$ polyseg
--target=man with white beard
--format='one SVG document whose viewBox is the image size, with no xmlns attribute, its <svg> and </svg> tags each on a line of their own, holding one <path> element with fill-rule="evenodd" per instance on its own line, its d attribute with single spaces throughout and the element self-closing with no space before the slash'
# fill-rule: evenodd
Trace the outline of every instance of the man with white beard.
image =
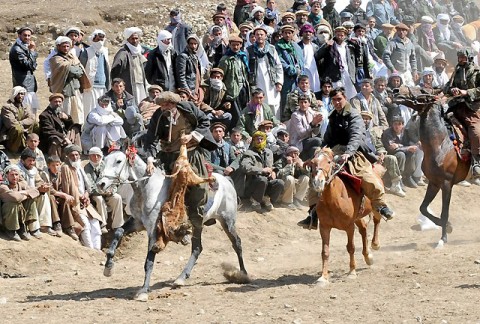
<svg viewBox="0 0 480 324">
<path fill-rule="evenodd" d="M 145 68 L 145 75 L 149 84 L 159 86 L 166 91 L 173 91 L 176 89 L 175 82 L 176 84 L 175 75 L 173 69 L 177 54 L 173 48 L 172 39 L 172 34 L 166 30 L 159 31 L 157 38 L 157 42 L 158 46 L 151 51 L 148 56 Z"/>
<path fill-rule="evenodd" d="M 104 94 L 110 87 L 110 68 L 108 60 L 108 50 L 104 45 L 106 35 L 104 31 L 97 29 L 89 36 L 91 46 L 85 49 L 80 55 L 79 59 L 85 69 L 87 76 L 90 81 L 92 88 L 83 93 L 84 115 L 86 119 L 88 114 L 95 106 L 98 98 Z"/>
<path fill-rule="evenodd" d="M 125 89 L 128 93 L 132 94 L 135 99 L 135 104 L 138 105 L 147 95 L 147 86 L 148 84 L 145 77 L 144 65 L 147 60 L 143 55 L 143 51 L 139 41 L 143 34 L 141 29 L 137 27 L 131 27 L 125 29 L 123 33 L 124 41 L 124 45 L 116 54 L 114 58 L 111 70 L 111 79 L 120 78 L 125 81 Z"/>
</svg>

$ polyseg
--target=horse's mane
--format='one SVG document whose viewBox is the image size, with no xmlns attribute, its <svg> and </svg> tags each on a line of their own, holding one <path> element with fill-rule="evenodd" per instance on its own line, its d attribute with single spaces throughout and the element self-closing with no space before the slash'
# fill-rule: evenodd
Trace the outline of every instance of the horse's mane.
<svg viewBox="0 0 480 324">
<path fill-rule="evenodd" d="M 333 158 L 333 152 L 331 148 L 325 147 L 320 147 L 315 150 L 314 157 L 319 157 L 317 156 L 321 153 L 323 153 L 327 155 L 331 158 Z"/>
</svg>

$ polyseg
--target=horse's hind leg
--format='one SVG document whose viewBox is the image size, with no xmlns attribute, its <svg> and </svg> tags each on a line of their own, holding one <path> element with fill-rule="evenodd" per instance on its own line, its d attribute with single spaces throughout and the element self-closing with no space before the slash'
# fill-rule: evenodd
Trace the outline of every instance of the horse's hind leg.
<svg viewBox="0 0 480 324">
<path fill-rule="evenodd" d="M 329 227 L 322 227 L 321 222 L 320 224 L 320 233 L 322 240 L 322 275 L 317 281 L 318 284 L 322 287 L 323 287 L 329 284 L 328 275 L 328 271 L 329 249 L 329 244 L 330 240 L 331 228 Z"/>
<path fill-rule="evenodd" d="M 362 253 L 364 257 L 364 259 L 367 265 L 372 265 L 373 263 L 373 256 L 370 252 L 369 248 L 368 247 L 367 228 L 367 224 L 365 222 L 363 218 L 358 220 L 355 223 L 357 226 L 362 238 Z"/>
<path fill-rule="evenodd" d="M 232 246 L 236 253 L 238 258 L 240 270 L 245 274 L 247 274 L 247 272 L 245 268 L 243 259 L 242 250 L 241 240 L 236 231 L 236 227 L 231 220 L 228 225 L 226 219 L 223 219 L 219 221 L 221 225 L 232 244 Z"/>
<path fill-rule="evenodd" d="M 136 222 L 135 218 L 131 217 L 124 223 L 124 225 L 115 231 L 114 236 L 109 248 L 106 253 L 107 257 L 104 270 L 104 276 L 110 277 L 112 275 L 113 269 L 114 264 L 113 259 L 117 247 L 121 240 L 124 235 L 127 235 L 137 230 Z"/>
<path fill-rule="evenodd" d="M 354 237 L 355 228 L 353 224 L 348 228 L 346 229 L 347 237 L 347 245 L 346 247 L 350 257 L 350 268 L 349 275 L 348 273 L 349 278 L 355 278 L 356 276 L 356 265 L 354 253 L 355 252 Z M 362 239 L 363 241 L 363 236 Z"/>
<path fill-rule="evenodd" d="M 202 229 L 203 231 L 202 225 L 193 228 L 192 241 L 192 248 L 190 257 L 185 267 L 182 272 L 173 283 L 173 287 L 177 287 L 184 286 L 186 281 L 190 276 L 192 270 L 197 260 L 203 249 L 201 239 Z"/>
<path fill-rule="evenodd" d="M 148 295 L 150 284 L 151 275 L 153 270 L 156 253 L 152 251 L 151 246 L 155 240 L 155 238 L 151 238 L 149 235 L 149 245 L 148 243 L 149 248 L 145 262 L 144 267 L 145 275 L 144 279 L 144 283 L 142 287 L 136 294 L 134 298 L 135 300 L 142 301 L 147 301 L 148 299 Z"/>
<path fill-rule="evenodd" d="M 447 243 L 447 233 L 450 233 L 452 231 L 452 227 L 448 221 L 449 217 L 449 209 L 452 191 L 452 186 L 450 182 L 450 181 L 445 180 L 443 185 L 442 188 L 442 207 L 441 218 L 442 234 L 441 241 L 443 241 L 443 243 Z M 440 247 L 443 245 L 440 241 L 438 247 Z"/>
</svg>

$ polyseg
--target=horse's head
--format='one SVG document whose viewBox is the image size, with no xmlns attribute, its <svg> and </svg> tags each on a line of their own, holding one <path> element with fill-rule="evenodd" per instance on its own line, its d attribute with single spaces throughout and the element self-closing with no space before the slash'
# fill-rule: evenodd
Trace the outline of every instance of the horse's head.
<svg viewBox="0 0 480 324">
<path fill-rule="evenodd" d="M 119 150 L 115 150 L 117 151 L 113 151 L 104 157 L 105 166 L 102 178 L 97 181 L 97 187 L 100 192 L 108 192 L 111 187 L 122 183 L 127 181 L 128 177 L 128 173 L 127 166 L 128 163 L 126 154 Z"/>
<path fill-rule="evenodd" d="M 395 103 L 404 105 L 418 112 L 420 115 L 426 112 L 436 104 L 438 100 L 438 98 L 435 93 L 431 93 L 424 90 L 418 87 L 413 87 L 403 86 L 395 91 L 393 101 Z"/>
<path fill-rule="evenodd" d="M 319 193 L 322 193 L 326 186 L 329 179 L 334 162 L 334 159 L 332 150 L 328 148 L 323 148 L 316 151 L 314 157 L 309 164 L 311 168 L 311 185 L 314 190 Z"/>
</svg>

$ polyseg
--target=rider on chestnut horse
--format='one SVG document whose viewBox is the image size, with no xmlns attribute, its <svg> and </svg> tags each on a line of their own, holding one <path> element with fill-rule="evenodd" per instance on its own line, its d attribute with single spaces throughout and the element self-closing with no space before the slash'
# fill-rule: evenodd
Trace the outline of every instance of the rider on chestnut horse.
<svg viewBox="0 0 480 324">
<path fill-rule="evenodd" d="M 473 63 L 473 55 L 471 49 L 462 49 L 457 52 L 458 63 L 444 91 L 445 94 L 453 95 L 455 98 L 449 102 L 449 109 L 453 111 L 455 117 L 463 123 L 467 130 L 471 148 L 472 164 L 472 176 L 475 178 L 480 178 L 480 68 Z"/>
</svg>

